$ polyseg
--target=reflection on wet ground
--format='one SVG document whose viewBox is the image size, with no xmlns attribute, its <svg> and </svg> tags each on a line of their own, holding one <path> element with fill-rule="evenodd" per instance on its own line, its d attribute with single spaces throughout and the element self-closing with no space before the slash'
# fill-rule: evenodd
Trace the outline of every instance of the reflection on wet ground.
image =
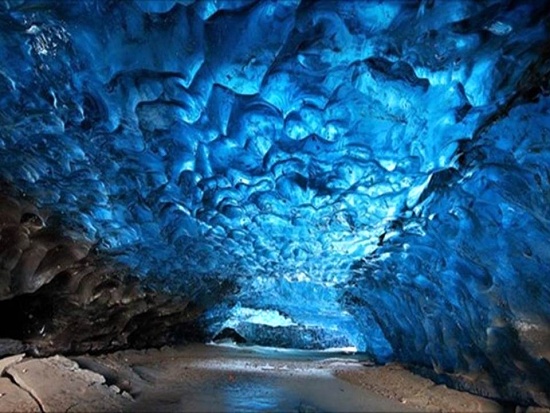
<svg viewBox="0 0 550 413">
<path fill-rule="evenodd" d="M 320 412 L 321 409 L 302 399 L 285 387 L 281 381 L 266 377 L 238 377 L 229 374 L 227 379 L 214 381 L 206 385 L 199 391 L 184 391 L 181 395 L 181 411 L 223 411 L 234 412 L 257 411 Z"/>
<path fill-rule="evenodd" d="M 313 360 L 296 362 L 296 358 L 303 359 L 308 355 L 262 353 L 249 354 L 243 359 L 238 352 L 230 358 L 215 358 L 199 360 L 175 360 L 171 365 L 155 366 L 148 370 L 151 377 L 156 377 L 154 385 L 151 389 L 145 390 L 137 399 L 132 411 L 209 412 L 344 412 L 356 411 L 365 412 L 396 412 L 413 411 L 397 401 L 384 398 L 333 376 L 329 365 L 339 359 L 322 359 L 313 354 L 309 355 Z"/>
<path fill-rule="evenodd" d="M 201 373 L 197 372 L 197 382 L 193 385 L 189 383 L 179 386 L 174 383 L 164 391 L 151 393 L 142 398 L 133 408 L 138 411 L 217 412 L 294 412 L 303 413 L 360 411 L 365 412 L 396 412 L 411 411 L 398 402 L 385 399 L 367 392 L 345 382 L 332 377 L 306 377 L 284 376 L 266 373 L 262 375 L 248 374 L 225 374 L 221 377 L 201 380 Z"/>
</svg>

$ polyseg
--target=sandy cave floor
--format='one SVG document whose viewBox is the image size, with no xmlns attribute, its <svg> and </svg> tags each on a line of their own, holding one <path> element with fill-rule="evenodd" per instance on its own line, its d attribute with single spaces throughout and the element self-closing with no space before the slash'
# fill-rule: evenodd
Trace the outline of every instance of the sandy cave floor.
<svg viewBox="0 0 550 413">
<path fill-rule="evenodd" d="M 374 366 L 355 356 L 320 353 L 277 351 L 265 349 L 238 349 L 218 346 L 193 345 L 180 348 L 167 348 L 137 351 L 129 350 L 106 355 L 70 357 L 56 356 L 44 359 L 34 359 L 15 356 L 0 360 L 0 411 L 75 412 L 96 411 L 147 412 L 239 412 L 252 411 L 275 412 L 435 412 L 500 412 L 504 409 L 496 402 L 453 390 L 416 375 L 397 365 Z M 542 409 L 528 409 L 533 413 Z"/>
</svg>

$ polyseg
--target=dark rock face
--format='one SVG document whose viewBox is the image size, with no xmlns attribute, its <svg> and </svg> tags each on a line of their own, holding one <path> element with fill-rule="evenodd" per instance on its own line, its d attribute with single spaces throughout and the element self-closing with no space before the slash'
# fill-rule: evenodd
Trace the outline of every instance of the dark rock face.
<svg viewBox="0 0 550 413">
<path fill-rule="evenodd" d="M 28 346 L 24 344 L 18 340 L 7 338 L 0 338 L 0 357 L 2 357 L 14 354 L 18 354 L 23 352 L 27 350 Z"/>
<path fill-rule="evenodd" d="M 21 202 L 9 196 L 0 196 L 0 314 L 4 315 L 0 328 L 0 355 L 15 354 L 23 350 L 39 356 L 56 352 L 73 353 L 108 351 L 122 348 L 156 346 L 184 340 L 199 340 L 203 337 L 195 321 L 201 312 L 183 298 L 164 295 L 143 287 L 137 278 L 130 276 L 122 266 L 101 258 L 91 250 L 89 243 L 63 235 L 61 229 L 48 227 L 39 211 L 26 201 Z"/>
</svg>

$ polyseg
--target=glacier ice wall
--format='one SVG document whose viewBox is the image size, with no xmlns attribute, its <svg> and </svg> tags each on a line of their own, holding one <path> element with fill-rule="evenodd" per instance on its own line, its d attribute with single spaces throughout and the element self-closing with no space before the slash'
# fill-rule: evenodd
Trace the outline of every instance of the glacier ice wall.
<svg viewBox="0 0 550 413">
<path fill-rule="evenodd" d="M 504 0 L 334 1 L 177 0 L 137 1 L 94 0 L 73 2 L 5 0 L 0 5 L 0 178 L 49 212 L 48 225 L 57 225 L 94 243 L 97 250 L 121 262 L 155 287 L 187 295 L 211 308 L 205 320 L 212 334 L 232 328 L 250 342 L 316 348 L 352 345 L 384 361 L 393 357 L 450 374 L 466 371 L 485 372 L 499 383 L 512 373 L 535 382 L 548 371 L 550 318 L 549 135 L 550 121 L 549 2 Z M 226 283 L 225 300 L 219 303 L 217 292 Z"/>
</svg>

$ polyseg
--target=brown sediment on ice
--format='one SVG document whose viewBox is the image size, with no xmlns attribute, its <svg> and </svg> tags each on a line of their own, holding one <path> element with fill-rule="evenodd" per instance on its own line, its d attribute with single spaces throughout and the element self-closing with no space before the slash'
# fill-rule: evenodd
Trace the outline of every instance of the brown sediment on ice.
<svg viewBox="0 0 550 413">
<path fill-rule="evenodd" d="M 334 371 L 336 376 L 389 399 L 398 400 L 402 403 L 426 412 L 503 412 L 503 407 L 495 401 L 452 389 L 443 385 L 439 385 L 428 379 L 415 374 L 398 364 L 392 364 L 383 366 L 366 366 L 362 368 L 346 369 Z"/>
<path fill-rule="evenodd" d="M 10 314 L 0 322 L 0 357 L 24 352 L 42 356 L 48 356 L 60 353 L 108 352 L 128 348 L 145 348 L 185 341 L 202 340 L 201 330 L 197 326 L 196 321 L 203 310 L 185 297 L 155 291 L 148 287 L 127 268 L 98 252 L 92 244 L 77 231 L 70 231 L 49 219 L 46 211 L 41 211 L 32 203 L 15 194 L 11 196 L 2 193 L 10 189 L 0 181 L 0 314 Z"/>
<path fill-rule="evenodd" d="M 161 349 L 129 350 L 103 355 L 85 355 L 69 358 L 58 356 L 41 359 L 16 357 L 2 363 L 0 382 L 0 411 L 72 412 L 95 411 L 146 411 L 181 412 L 214 411 L 219 412 L 255 411 L 316 412 L 416 412 L 501 412 L 504 408 L 494 401 L 447 388 L 415 374 L 398 365 L 371 366 L 352 356 L 316 355 L 305 353 L 264 352 L 200 345 L 191 345 L 181 348 L 165 347 Z M 523 412 L 549 411 L 535 408 L 519 409 Z"/>
</svg>

